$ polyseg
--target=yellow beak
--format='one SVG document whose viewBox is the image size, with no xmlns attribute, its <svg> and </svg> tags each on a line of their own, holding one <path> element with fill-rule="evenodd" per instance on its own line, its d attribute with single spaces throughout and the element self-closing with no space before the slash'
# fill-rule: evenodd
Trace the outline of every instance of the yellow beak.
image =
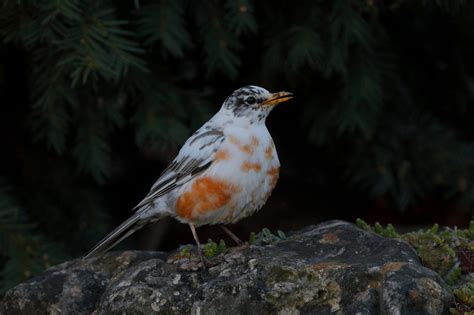
<svg viewBox="0 0 474 315">
<path fill-rule="evenodd" d="M 262 101 L 261 105 L 266 106 L 274 106 L 278 104 L 289 100 L 293 98 L 293 94 L 289 92 L 282 91 L 282 92 L 273 93 L 272 96 L 263 102 Z"/>
</svg>

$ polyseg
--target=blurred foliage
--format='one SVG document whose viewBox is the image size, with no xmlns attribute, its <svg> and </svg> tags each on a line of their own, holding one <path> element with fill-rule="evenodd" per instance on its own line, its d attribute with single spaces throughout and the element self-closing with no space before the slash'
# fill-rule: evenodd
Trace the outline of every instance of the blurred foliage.
<svg viewBox="0 0 474 315">
<path fill-rule="evenodd" d="M 62 259 L 58 245 L 45 240 L 27 220 L 23 217 L 22 210 L 15 202 L 8 187 L 0 181 L 0 263 L 2 266 L 0 273 L 0 294 L 13 285 L 25 280 L 35 274 L 52 265 L 57 263 Z"/>
<path fill-rule="evenodd" d="M 249 240 L 248 243 L 252 245 L 259 245 L 270 244 L 285 240 L 287 239 L 287 238 L 284 232 L 280 230 L 278 230 L 276 234 L 274 234 L 267 228 L 263 228 L 262 231 L 256 234 L 255 232 L 251 232 L 249 236 Z"/>
<path fill-rule="evenodd" d="M 341 172 L 333 175 L 342 177 L 351 189 L 374 197 L 385 196 L 403 211 L 430 194 L 436 191 L 460 201 L 460 206 L 469 211 L 474 199 L 474 154 L 471 113 L 474 96 L 473 62 L 471 57 L 474 50 L 474 2 L 458 0 L 386 0 L 308 0 L 291 3 L 284 1 L 218 0 L 206 1 L 176 0 L 125 1 L 57 0 L 3 0 L 0 5 L 0 40 L 22 60 L 27 81 L 22 92 L 27 100 L 27 112 L 19 118 L 12 113 L 3 117 L 29 129 L 15 149 L 6 153 L 21 161 L 21 174 L 1 174 L 16 194 L 0 194 L 0 228 L 0 238 L 4 244 L 0 256 L 0 270 L 6 287 L 37 272 L 60 257 L 80 255 L 105 232 L 109 215 L 114 211 L 109 200 L 104 200 L 104 185 L 111 185 L 117 176 L 126 174 L 125 152 L 133 152 L 135 148 L 123 147 L 124 139 L 131 134 L 142 157 L 169 160 L 169 156 L 216 108 L 209 99 L 228 94 L 232 89 L 218 90 L 221 84 L 238 88 L 242 82 L 261 85 L 269 89 L 286 89 L 294 92 L 301 111 L 302 135 L 306 145 L 333 154 L 333 162 Z M 0 72 L 0 94 L 7 81 Z"/>
<path fill-rule="evenodd" d="M 202 245 L 203 254 L 208 258 L 211 258 L 225 252 L 227 248 L 225 241 L 221 239 L 218 244 L 211 239 L 208 239 L 208 241 Z M 181 246 L 179 252 L 175 255 L 175 259 L 188 258 L 192 257 L 191 256 L 191 249 L 193 246 L 192 244 L 189 244 Z"/>
<path fill-rule="evenodd" d="M 227 248 L 225 242 L 221 239 L 218 244 L 211 239 L 208 239 L 207 243 L 203 244 L 203 252 L 206 257 L 211 258 L 225 252 Z"/>
<path fill-rule="evenodd" d="M 461 286 L 454 289 L 453 292 L 456 299 L 455 307 L 450 309 L 450 314 L 455 315 L 474 315 L 474 280 L 470 280 Z"/>
<path fill-rule="evenodd" d="M 181 246 L 179 251 L 177 255 L 177 259 L 186 258 L 190 258 L 191 256 L 191 252 L 190 250 L 192 246 L 188 244 L 186 245 Z"/>
</svg>

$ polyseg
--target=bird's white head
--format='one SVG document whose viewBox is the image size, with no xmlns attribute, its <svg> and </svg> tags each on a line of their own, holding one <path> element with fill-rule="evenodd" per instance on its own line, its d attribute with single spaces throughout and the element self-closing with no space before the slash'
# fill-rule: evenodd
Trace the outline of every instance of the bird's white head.
<svg viewBox="0 0 474 315">
<path fill-rule="evenodd" d="M 265 123 L 265 119 L 273 108 L 278 104 L 293 98 L 293 94 L 288 92 L 282 92 L 272 93 L 261 87 L 251 85 L 240 88 L 234 91 L 224 102 L 221 109 L 228 114 L 240 119 L 246 120 L 250 123 Z"/>
</svg>

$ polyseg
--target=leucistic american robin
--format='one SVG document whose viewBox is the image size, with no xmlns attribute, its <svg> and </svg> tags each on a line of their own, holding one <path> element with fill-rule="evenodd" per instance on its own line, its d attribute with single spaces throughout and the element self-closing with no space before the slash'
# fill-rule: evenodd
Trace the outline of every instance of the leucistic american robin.
<svg viewBox="0 0 474 315">
<path fill-rule="evenodd" d="M 251 85 L 237 89 L 225 100 L 220 110 L 187 140 L 172 163 L 165 169 L 148 194 L 134 209 L 129 218 L 98 243 L 85 257 L 86 258 L 104 253 L 129 236 L 146 225 L 157 221 L 164 217 L 169 216 L 189 225 L 197 245 L 200 258 L 204 269 L 206 264 L 195 228 L 204 225 L 227 224 L 234 223 L 257 212 L 266 202 L 278 180 L 280 165 L 274 143 L 265 123 L 267 117 L 275 105 L 293 98 L 290 92 L 271 93 L 263 88 Z M 221 225 L 224 231 L 238 244 L 242 243 L 229 229 Z"/>
</svg>

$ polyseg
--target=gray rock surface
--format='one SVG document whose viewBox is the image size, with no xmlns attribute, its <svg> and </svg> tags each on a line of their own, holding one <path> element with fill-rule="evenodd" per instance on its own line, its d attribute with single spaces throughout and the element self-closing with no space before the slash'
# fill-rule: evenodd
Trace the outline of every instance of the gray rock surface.
<svg viewBox="0 0 474 315">
<path fill-rule="evenodd" d="M 355 225 L 340 221 L 330 221 L 295 232 L 286 240 L 263 246 L 254 245 L 228 249 L 225 253 L 213 258 L 217 265 L 205 271 L 197 270 L 199 262 L 196 256 L 184 257 L 178 253 L 144 252 L 127 251 L 110 253 L 101 258 L 70 261 L 49 269 L 42 275 L 19 285 L 7 292 L 0 304 L 0 314 L 153 314 L 351 314 L 446 314 L 453 300 L 451 292 L 447 286 L 435 272 L 422 266 L 414 250 L 405 243 L 390 239 L 359 229 Z"/>
</svg>

